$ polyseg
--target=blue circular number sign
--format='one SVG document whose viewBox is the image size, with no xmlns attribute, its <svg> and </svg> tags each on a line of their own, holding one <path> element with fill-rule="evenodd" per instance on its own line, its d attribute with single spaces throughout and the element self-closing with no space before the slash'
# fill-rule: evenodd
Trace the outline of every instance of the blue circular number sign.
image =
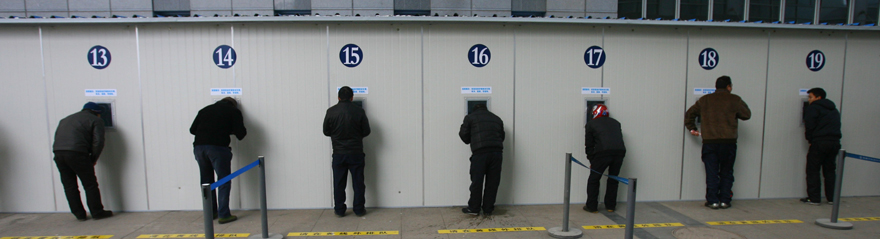
<svg viewBox="0 0 880 239">
<path fill-rule="evenodd" d="M 221 45 L 216 48 L 212 54 L 213 62 L 219 67 L 224 69 L 232 67 L 237 61 L 237 56 L 235 50 L 231 47 L 227 45 Z"/>
<path fill-rule="evenodd" d="M 605 52 L 601 47 L 597 46 L 591 46 L 585 51 L 584 56 L 584 61 L 588 67 L 595 69 L 600 67 L 604 65 L 605 59 Z"/>
<path fill-rule="evenodd" d="M 825 63 L 825 57 L 824 53 L 818 50 L 812 50 L 808 55 L 806 59 L 806 65 L 808 69 L 815 72 L 819 71 L 824 67 Z"/>
<path fill-rule="evenodd" d="M 698 61 L 701 67 L 706 70 L 711 70 L 715 68 L 718 64 L 719 60 L 719 55 L 717 51 L 715 49 L 711 48 L 707 48 L 703 50 L 702 50 L 699 56 L 698 57 Z"/>
<path fill-rule="evenodd" d="M 363 61 L 364 55 L 363 51 L 358 45 L 352 44 L 347 44 L 340 50 L 339 57 L 342 64 L 348 67 L 356 67 Z"/>
<path fill-rule="evenodd" d="M 88 62 L 94 69 L 103 69 L 109 66 L 111 61 L 111 55 L 110 51 L 106 48 L 100 45 L 93 46 L 88 52 L 87 57 Z"/>
<path fill-rule="evenodd" d="M 480 44 L 476 44 L 469 49 L 468 53 L 468 57 L 469 63 L 476 67 L 482 67 L 486 66 L 489 62 L 491 58 L 491 53 L 487 46 Z"/>
</svg>

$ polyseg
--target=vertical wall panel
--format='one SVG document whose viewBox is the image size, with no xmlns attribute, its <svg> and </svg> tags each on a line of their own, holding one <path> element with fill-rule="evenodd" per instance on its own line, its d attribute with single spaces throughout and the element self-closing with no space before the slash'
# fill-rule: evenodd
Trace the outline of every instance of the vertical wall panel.
<svg viewBox="0 0 880 239">
<path fill-rule="evenodd" d="M 313 208 L 330 206 L 330 143 L 322 133 L 321 126 L 327 103 L 327 48 L 326 26 L 311 24 L 249 24 L 235 26 L 235 43 L 238 56 L 236 67 L 236 80 L 244 92 L 241 98 L 241 106 L 248 134 L 244 140 L 236 144 L 232 151 L 240 159 L 232 168 L 240 168 L 252 162 L 259 156 L 265 156 L 267 168 L 267 200 L 270 208 Z M 259 186 L 257 169 L 240 176 L 242 208 L 259 209 Z"/>
<path fill-rule="evenodd" d="M 82 105 L 87 101 L 110 102 L 114 105 L 114 128 L 105 130 L 106 144 L 95 168 L 105 208 L 115 210 L 147 210 L 143 144 L 140 113 L 141 109 L 135 30 L 134 26 L 114 25 L 101 27 L 81 26 L 49 27 L 44 28 L 44 36 L 46 75 L 48 90 L 50 132 L 53 136 L 59 120 L 82 109 Z M 111 52 L 110 65 L 100 71 L 89 65 L 87 58 L 89 50 L 96 45 L 104 46 Z M 58 210 L 65 212 L 68 208 L 60 180 L 56 176 L 55 196 Z M 84 89 L 116 89 L 118 97 L 84 97 Z M 57 170 L 52 172 L 57 175 Z"/>
<path fill-rule="evenodd" d="M 466 98 L 475 97 L 490 97 L 489 109 L 503 120 L 506 134 L 504 145 L 501 183 L 496 204 L 509 204 L 513 202 L 513 190 L 529 190 L 521 188 L 513 189 L 516 179 L 512 173 L 517 164 L 513 151 L 514 141 L 513 94 L 514 53 L 513 32 L 511 27 L 503 24 L 469 24 L 465 25 L 431 25 L 425 28 L 424 63 L 424 95 L 425 197 L 425 206 L 452 205 L 466 205 L 469 194 L 468 188 L 470 184 L 469 167 L 470 147 L 462 142 L 457 134 L 466 112 Z M 488 47 L 491 54 L 490 62 L 482 68 L 473 67 L 468 60 L 469 49 L 476 44 L 482 44 Z M 492 86 L 492 95 L 465 95 L 459 90 L 464 86 Z"/>
<path fill-rule="evenodd" d="M 233 77 L 234 68 L 223 69 L 214 64 L 212 59 L 215 48 L 221 45 L 232 45 L 231 29 L 229 25 L 221 24 L 176 24 L 174 25 L 149 25 L 140 27 L 140 42 L 143 100 L 144 133 L 147 162 L 147 175 L 150 206 L 150 210 L 166 210 L 197 209 L 201 208 L 199 181 L 199 170 L 193 154 L 193 137 L 189 132 L 189 128 L 198 111 L 219 98 L 210 96 L 210 88 L 236 87 Z M 233 181 L 233 208 L 237 207 L 237 181 Z M 250 160 L 239 155 L 233 155 L 233 165 L 238 165 L 240 160 Z M 243 119 L 248 122 L 251 116 L 246 114 Z M 243 94 L 248 94 L 247 89 L 243 89 Z"/>
<path fill-rule="evenodd" d="M 683 30 L 664 28 L 609 27 L 605 32 L 605 47 L 607 58 L 604 68 L 604 86 L 612 89 L 609 105 L 613 116 L 621 122 L 627 152 L 620 175 L 624 177 L 635 177 L 639 179 L 639 200 L 677 200 L 680 196 L 680 187 L 684 106 L 684 98 L 681 93 L 685 87 L 685 57 L 687 41 L 686 34 Z M 620 192 L 621 198 L 627 190 L 621 188 Z"/>
<path fill-rule="evenodd" d="M 805 196 L 806 192 L 805 172 L 808 143 L 804 137 L 804 127 L 802 123 L 803 101 L 807 97 L 798 95 L 798 90 L 804 88 L 823 87 L 828 93 L 828 99 L 838 104 L 840 103 L 843 72 L 845 34 L 819 31 L 789 31 L 778 30 L 770 35 L 769 67 L 767 89 L 767 112 L 773 112 L 767 115 L 764 136 L 764 148 L 760 198 L 796 197 Z M 821 50 L 825 56 L 825 65 L 822 70 L 814 72 L 807 69 L 806 58 L 812 50 Z"/>
<path fill-rule="evenodd" d="M 532 25 L 518 28 L 516 32 L 516 130 L 517 139 L 514 146 L 515 159 L 506 165 L 514 164 L 515 183 L 513 194 L 517 204 L 560 203 L 559 194 L 563 191 L 564 157 L 565 152 L 571 152 L 575 158 L 587 163 L 584 151 L 584 137 L 585 97 L 600 97 L 596 95 L 581 95 L 581 87 L 602 87 L 602 68 L 592 69 L 584 62 L 584 53 L 591 45 L 602 46 L 602 27 L 582 26 L 578 27 L 564 26 Z M 572 169 L 572 199 L 576 202 L 585 200 L 586 180 L 589 174 L 587 169 L 577 166 Z"/>
<path fill-rule="evenodd" d="M 875 103 L 880 101 L 880 96 L 876 93 L 879 71 L 876 63 L 880 57 L 880 48 L 876 47 L 877 39 L 880 38 L 880 34 L 865 32 L 852 32 L 848 34 L 846 56 L 845 75 L 843 87 L 843 99 L 837 103 L 842 111 L 842 148 L 848 152 L 873 157 L 880 157 L 880 150 L 877 146 L 877 139 L 880 134 L 880 128 L 875 120 L 880 113 L 880 107 Z M 842 195 L 880 195 L 880 188 L 876 187 L 876 182 L 880 181 L 880 177 L 876 172 L 880 171 L 880 164 L 851 158 L 847 158 L 845 164 L 844 178 L 842 188 Z M 828 91 L 829 98 L 840 93 L 836 91 Z"/>
<path fill-rule="evenodd" d="M 352 24 L 341 26 L 330 25 L 329 57 L 330 81 L 327 98 L 332 106 L 338 102 L 336 88 L 346 85 L 353 87 L 368 87 L 368 94 L 357 94 L 354 98 L 364 100 L 364 106 L 372 131 L 370 135 L 363 139 L 366 158 L 365 177 L 367 206 L 422 206 L 423 179 L 422 172 L 422 71 L 422 27 L 417 25 L 383 24 L 371 25 Z M 341 49 L 347 44 L 357 44 L 362 52 L 360 65 L 351 68 L 343 65 L 339 57 Z M 330 173 L 330 154 L 322 154 L 318 159 L 327 162 L 325 170 Z M 349 195 L 353 195 L 349 178 Z M 347 204 L 350 205 L 353 197 L 349 196 Z"/>
<path fill-rule="evenodd" d="M 61 210 L 55 207 L 53 184 L 60 184 L 52 175 L 51 171 L 56 170 L 52 157 L 47 122 L 45 83 L 43 76 L 39 27 L 4 27 L 0 33 L 0 51 L 8 57 L 0 57 L 0 72 L 4 73 L 0 81 L 4 87 L 0 88 L 3 102 L 3 111 L 8 113 L 0 115 L 0 212 L 43 212 Z"/>
<path fill-rule="evenodd" d="M 686 92 L 687 102 L 685 110 L 692 106 L 702 95 L 693 95 L 693 88 L 715 88 L 715 80 L 724 74 L 732 78 L 733 89 L 732 93 L 740 96 L 750 108 L 752 115 L 748 121 L 739 121 L 737 147 L 734 171 L 735 180 L 733 190 L 735 198 L 757 198 L 760 180 L 764 113 L 764 99 L 766 84 L 768 33 L 760 30 L 704 29 L 689 29 L 689 48 L 687 52 L 687 64 L 688 82 Z M 689 200 L 705 199 L 706 190 L 704 164 L 701 159 L 702 140 L 685 132 L 682 178 L 682 199 Z M 719 59 L 715 68 L 711 70 L 704 70 L 700 64 L 701 50 L 713 47 L 718 53 Z"/>
</svg>

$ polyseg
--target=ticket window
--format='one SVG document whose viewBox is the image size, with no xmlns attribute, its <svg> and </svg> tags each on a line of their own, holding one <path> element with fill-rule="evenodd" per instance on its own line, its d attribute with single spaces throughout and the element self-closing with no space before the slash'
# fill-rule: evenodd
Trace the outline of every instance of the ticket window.
<svg viewBox="0 0 880 239">
<path fill-rule="evenodd" d="M 364 106 L 365 99 L 363 98 L 354 98 L 352 101 L 352 103 L 360 107 L 365 109 Z"/>
<path fill-rule="evenodd" d="M 105 129 L 106 128 L 113 128 L 114 126 L 114 114 L 113 107 L 112 103 L 108 102 L 97 102 L 98 105 L 102 108 L 102 112 L 100 116 L 104 122 Z"/>
<path fill-rule="evenodd" d="M 603 99 L 587 99 L 586 102 L 585 116 L 585 120 L 584 125 L 585 125 L 590 122 L 593 118 L 593 113 L 592 115 L 593 107 L 594 106 L 598 104 L 605 104 L 607 107 L 607 100 Z"/>
<path fill-rule="evenodd" d="M 476 105 L 481 104 L 485 105 L 487 109 L 490 109 L 489 100 L 488 98 L 472 98 L 470 99 L 466 99 L 466 114 L 469 114 L 473 112 L 474 108 Z"/>
</svg>

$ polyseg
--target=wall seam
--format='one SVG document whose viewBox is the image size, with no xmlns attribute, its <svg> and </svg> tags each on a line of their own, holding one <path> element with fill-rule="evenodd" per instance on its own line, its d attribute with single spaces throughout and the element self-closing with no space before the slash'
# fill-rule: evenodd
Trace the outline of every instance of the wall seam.
<svg viewBox="0 0 880 239">
<path fill-rule="evenodd" d="M 329 25 L 325 25 L 326 46 L 327 62 L 327 80 L 326 78 L 327 86 L 327 107 L 329 108 L 332 102 L 331 99 L 331 95 L 332 89 L 330 83 L 330 61 L 331 57 L 330 52 L 330 44 L 329 29 Z M 329 206 L 333 207 L 335 202 L 334 197 L 333 190 L 335 186 L 332 181 L 332 175 L 329 182 L 331 190 L 329 192 L 330 196 L 329 200 L 330 202 Z M 329 151 L 332 156 L 332 144 Z"/>
<path fill-rule="evenodd" d="M 843 107 L 844 97 L 846 73 L 846 65 L 848 49 L 848 37 L 849 33 L 845 33 L 844 51 L 843 70 L 841 82 L 840 100 L 839 105 L 839 113 L 842 119 L 843 113 Z"/>
<path fill-rule="evenodd" d="M 426 206 L 425 199 L 425 166 L 426 162 L 425 157 L 425 110 L 424 101 L 425 103 L 424 89 L 424 52 L 424 26 L 421 26 L 421 61 L 421 117 L 422 127 L 421 131 L 422 139 L 422 174 L 422 206 Z"/>
<path fill-rule="evenodd" d="M 48 84 L 45 72 L 45 58 L 44 45 L 43 40 L 42 27 L 38 27 L 38 32 L 40 45 L 41 59 L 41 68 L 44 87 L 46 120 L 47 136 L 50 152 L 50 160 L 52 157 L 53 152 L 52 149 L 52 140 L 51 129 L 49 119 L 49 103 Z M 57 202 L 56 187 L 54 175 L 55 175 L 55 170 L 51 166 L 51 162 L 50 164 L 51 180 L 52 184 L 53 204 L 54 210 L 58 212 Z"/>
<path fill-rule="evenodd" d="M 136 47 L 138 70 L 138 85 L 140 102 L 140 111 L 141 127 L 142 149 L 143 155 L 145 186 L 147 208 L 148 212 L 150 209 L 149 190 L 148 183 L 149 185 L 147 165 L 146 163 L 147 159 L 146 141 L 145 136 L 144 113 L 143 94 L 142 79 L 140 47 L 139 38 L 139 27 L 135 26 Z"/>
<path fill-rule="evenodd" d="M 763 163 L 765 147 L 766 135 L 766 128 L 768 99 L 769 75 L 770 53 L 771 33 L 769 30 L 767 33 L 767 53 L 766 57 L 765 80 L 765 84 L 764 88 L 765 92 L 764 99 L 764 107 L 762 129 L 762 137 L 761 152 L 759 172 L 758 179 L 758 192 L 757 199 L 761 199 L 761 188 L 763 184 L 762 180 L 763 174 Z"/>
<path fill-rule="evenodd" d="M 513 111 L 512 109 L 513 117 L 512 121 L 511 152 L 511 158 L 515 158 L 516 152 L 515 148 L 516 136 L 516 101 L 516 79 L 517 81 L 516 72 L 516 34 L 517 32 L 515 28 L 513 31 L 513 64 L 512 71 L 513 75 L 512 100 Z M 516 204 L 515 197 L 511 193 L 511 204 Z M 515 176 L 511 182 L 512 185 L 515 185 L 514 182 L 516 180 Z"/>
<path fill-rule="evenodd" d="M 234 25 L 230 25 L 231 48 L 232 48 L 234 52 L 235 45 L 234 42 Z M 237 58 L 235 63 L 234 61 L 232 68 L 232 72 L 233 88 L 237 87 L 237 83 L 235 75 L 236 73 L 234 64 L 237 63 Z"/>
<path fill-rule="evenodd" d="M 690 47 L 689 49 L 690 39 L 690 30 L 688 28 L 686 38 L 685 63 L 685 87 L 684 102 L 685 112 L 688 108 L 687 100 L 689 91 L 688 89 L 689 77 L 689 70 L 688 65 L 690 53 Z M 682 154 L 680 168 L 681 172 L 679 176 L 680 181 L 679 184 L 679 200 L 682 200 L 684 187 L 683 184 L 684 176 L 684 169 L 685 161 L 687 157 L 686 152 L 686 139 L 688 134 L 689 133 L 685 133 L 682 138 L 682 145 L 681 143 L 682 150 Z M 685 128 L 686 132 L 688 130 Z"/>
</svg>

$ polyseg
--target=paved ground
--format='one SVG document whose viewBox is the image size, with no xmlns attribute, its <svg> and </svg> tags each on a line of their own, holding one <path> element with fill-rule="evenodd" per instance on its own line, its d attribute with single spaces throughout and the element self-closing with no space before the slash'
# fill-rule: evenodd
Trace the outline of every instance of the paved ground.
<svg viewBox="0 0 880 239">
<path fill-rule="evenodd" d="M 831 205 L 811 206 L 800 203 L 797 199 L 743 200 L 734 201 L 732 209 L 714 210 L 704 207 L 700 201 L 646 202 L 636 204 L 635 224 L 662 223 L 680 223 L 684 226 L 636 228 L 634 232 L 637 238 L 675 238 L 672 231 L 683 228 L 706 227 L 731 232 L 746 238 L 880 238 L 880 197 L 850 197 L 842 199 L 840 218 L 875 217 L 867 221 L 853 221 L 853 230 L 835 230 L 823 228 L 814 224 L 815 219 L 830 217 Z M 562 205 L 533 205 L 529 206 L 499 206 L 493 216 L 471 216 L 460 213 L 460 207 L 418 208 L 382 208 L 368 209 L 368 215 L 358 218 L 349 210 L 347 217 L 337 218 L 331 209 L 279 210 L 269 210 L 269 232 L 286 235 L 293 232 L 313 232 L 396 231 L 399 235 L 342 236 L 323 236 L 319 238 L 547 238 L 551 238 L 545 230 L 531 231 L 441 234 L 437 230 L 531 227 L 543 227 L 547 229 L 561 225 Z M 0 214 L 0 238 L 16 237 L 102 235 L 113 235 L 112 239 L 145 237 L 150 234 L 192 234 L 205 233 L 201 211 L 174 211 L 170 212 L 153 212 L 119 213 L 112 218 L 80 222 L 70 213 Z M 624 228 L 583 230 L 582 226 L 625 224 L 626 204 L 620 203 L 616 212 L 588 213 L 580 209 L 580 205 L 572 205 L 570 224 L 572 228 L 581 228 L 584 232 L 583 238 L 624 238 Z M 241 219 L 232 223 L 220 225 L 215 222 L 215 233 L 241 233 L 260 234 L 260 211 L 232 211 Z M 787 223 L 734 225 L 708 225 L 707 221 L 798 220 L 803 222 Z M 691 238 L 711 238 L 707 237 L 686 237 Z"/>
</svg>

